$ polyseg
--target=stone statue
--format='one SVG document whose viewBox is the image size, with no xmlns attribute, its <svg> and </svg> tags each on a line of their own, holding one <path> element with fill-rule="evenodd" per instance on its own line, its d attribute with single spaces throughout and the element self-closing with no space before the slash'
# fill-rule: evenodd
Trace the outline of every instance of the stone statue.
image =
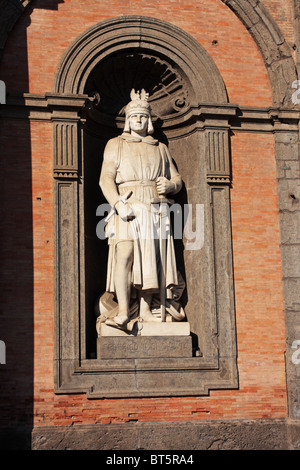
<svg viewBox="0 0 300 470">
<path fill-rule="evenodd" d="M 151 108 L 148 102 L 148 94 L 143 90 L 139 92 L 131 91 L 131 100 L 125 109 L 125 126 L 123 134 L 108 141 L 105 149 L 100 179 L 100 187 L 112 210 L 107 217 L 106 234 L 109 245 L 106 294 L 100 298 L 100 314 L 99 321 L 126 330 L 132 328 L 133 321 L 138 318 L 145 322 L 178 321 L 185 317 L 184 311 L 178 301 L 185 287 L 183 280 L 177 269 L 168 206 L 172 203 L 168 197 L 179 192 L 182 186 L 181 177 L 175 167 L 166 145 L 155 140 L 151 135 L 154 131 L 151 116 Z"/>
</svg>

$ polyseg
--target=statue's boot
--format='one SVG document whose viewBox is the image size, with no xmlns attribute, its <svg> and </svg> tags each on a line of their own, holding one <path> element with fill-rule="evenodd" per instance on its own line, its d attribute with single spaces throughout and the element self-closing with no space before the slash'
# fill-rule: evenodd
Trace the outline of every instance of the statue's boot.
<svg viewBox="0 0 300 470">
<path fill-rule="evenodd" d="M 125 327 L 129 321 L 129 317 L 125 315 L 118 315 L 113 319 L 116 324 L 121 327 Z"/>
<path fill-rule="evenodd" d="M 117 327 L 117 328 L 126 329 L 126 327 L 130 319 L 125 315 L 118 315 L 111 319 L 107 319 L 105 323 L 110 326 Z"/>
<path fill-rule="evenodd" d="M 140 317 L 143 321 L 148 322 L 161 322 L 161 318 L 155 316 L 150 312 L 152 311 L 147 311 L 143 312 L 140 312 Z"/>
</svg>

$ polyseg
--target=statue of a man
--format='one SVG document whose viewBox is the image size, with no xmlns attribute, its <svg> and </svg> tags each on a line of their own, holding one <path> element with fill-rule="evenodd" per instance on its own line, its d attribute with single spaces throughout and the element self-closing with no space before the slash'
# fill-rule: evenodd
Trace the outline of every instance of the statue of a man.
<svg viewBox="0 0 300 470">
<path fill-rule="evenodd" d="M 167 147 L 152 137 L 153 129 L 150 106 L 145 91 L 137 92 L 131 91 L 131 100 L 125 110 L 125 127 L 122 135 L 107 141 L 100 178 L 100 186 L 105 197 L 112 208 L 106 228 L 106 234 L 109 240 L 109 252 L 107 276 L 107 291 L 115 294 L 118 305 L 117 315 L 113 319 L 113 324 L 124 329 L 130 320 L 130 304 L 132 296 L 138 299 L 139 317 L 144 321 L 165 321 L 152 313 L 153 299 L 163 295 L 164 307 L 172 308 L 172 300 L 176 299 L 176 287 L 183 283 L 177 271 L 173 241 L 168 212 L 166 208 L 166 197 L 179 192 L 182 186 L 182 180 L 172 160 Z M 182 319 L 182 313 L 178 313 L 177 318 Z M 162 235 L 162 224 L 165 228 Z"/>
</svg>

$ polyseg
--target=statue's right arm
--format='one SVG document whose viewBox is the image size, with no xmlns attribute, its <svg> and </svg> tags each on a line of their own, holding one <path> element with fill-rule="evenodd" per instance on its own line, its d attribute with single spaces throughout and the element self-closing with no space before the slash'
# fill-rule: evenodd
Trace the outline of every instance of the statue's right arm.
<svg viewBox="0 0 300 470">
<path fill-rule="evenodd" d="M 99 184 L 104 196 L 110 205 L 113 207 L 115 206 L 119 199 L 119 195 L 115 181 L 117 170 L 116 154 L 117 146 L 113 141 L 109 141 L 105 149 L 104 154 L 102 167 L 100 177 Z"/>
</svg>

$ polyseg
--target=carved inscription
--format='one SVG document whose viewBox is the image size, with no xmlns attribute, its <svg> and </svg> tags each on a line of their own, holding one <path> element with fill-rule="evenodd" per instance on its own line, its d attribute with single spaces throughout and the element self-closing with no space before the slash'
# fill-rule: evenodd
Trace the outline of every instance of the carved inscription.
<svg viewBox="0 0 300 470">
<path fill-rule="evenodd" d="M 162 336 L 160 337 L 103 337 L 98 340 L 98 356 L 100 359 L 133 358 L 135 359 L 157 357 L 192 357 L 192 345 L 190 336 L 183 337 L 179 336 L 175 337 Z"/>
</svg>

